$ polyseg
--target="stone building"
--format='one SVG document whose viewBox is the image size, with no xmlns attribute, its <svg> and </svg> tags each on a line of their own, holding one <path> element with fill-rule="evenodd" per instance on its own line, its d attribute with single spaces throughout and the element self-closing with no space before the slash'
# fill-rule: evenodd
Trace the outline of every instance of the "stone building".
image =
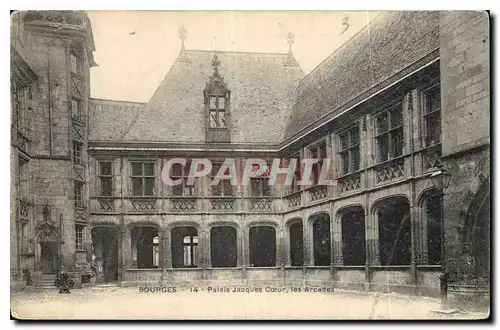
<svg viewBox="0 0 500 330">
<path fill-rule="evenodd" d="M 489 20 L 485 12 L 435 12 L 384 12 L 305 76 L 292 52 L 290 35 L 290 52 L 278 54 L 192 50 L 185 48 L 183 35 L 179 56 L 147 104 L 89 98 L 88 71 L 92 64 L 92 32 L 85 14 L 74 14 L 80 21 L 68 23 L 67 13 L 36 13 L 19 22 L 28 52 L 39 60 L 33 63 L 33 129 L 38 136 L 30 162 L 32 212 L 30 216 L 33 264 L 10 264 L 14 275 L 28 269 L 40 282 L 48 272 L 43 247 L 51 233 L 58 237 L 57 262 L 71 273 L 77 282 L 116 282 L 122 285 L 144 283 L 175 283 L 264 285 L 269 284 L 311 285 L 366 290 L 385 290 L 436 295 L 440 292 L 440 275 L 447 273 L 450 293 L 462 291 L 482 292 L 489 284 Z M 215 165 L 227 158 L 298 159 L 311 158 L 323 159 L 313 170 L 313 185 L 300 185 L 301 169 L 297 167 L 292 186 L 269 186 L 267 175 L 253 179 L 249 185 L 210 184 L 211 177 L 171 187 L 160 180 L 164 163 L 175 157 L 210 158 Z M 22 242 L 24 238 L 18 228 L 20 197 L 13 201 L 12 241 Z M 325 162 L 335 171 L 335 185 L 318 185 L 318 175 Z M 169 177 L 185 179 L 190 164 L 172 167 Z M 46 51 L 51 39 L 51 55 L 64 59 L 48 66 Z M 437 187 L 435 178 L 447 178 L 451 174 L 450 187 Z M 81 71 L 71 71 L 74 55 Z M 49 205 L 52 223 L 44 214 L 45 205 Z M 22 261 L 25 257 L 13 248 L 12 254 Z"/>
<path fill-rule="evenodd" d="M 88 228 L 88 210 L 85 206 L 88 199 L 87 171 L 88 127 L 88 106 L 90 93 L 89 68 L 94 65 L 93 56 L 94 47 L 91 25 L 85 12 L 26 11 L 13 13 L 11 21 L 11 93 L 12 97 L 11 198 L 11 278 L 14 286 L 32 283 L 52 285 L 57 271 L 62 267 L 75 274 L 91 274 L 88 254 L 75 249 L 75 237 L 79 236 L 82 228 Z"/>
</svg>

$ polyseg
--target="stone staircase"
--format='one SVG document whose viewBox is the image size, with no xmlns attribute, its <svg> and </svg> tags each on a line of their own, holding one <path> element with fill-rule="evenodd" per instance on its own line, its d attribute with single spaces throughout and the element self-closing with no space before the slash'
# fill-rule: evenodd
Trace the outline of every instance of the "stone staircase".
<svg viewBox="0 0 500 330">
<path fill-rule="evenodd" d="M 55 275 L 48 275 L 44 274 L 36 284 L 36 288 L 43 289 L 57 289 L 57 287 L 55 287 L 54 282 L 56 280 L 57 276 Z"/>
</svg>

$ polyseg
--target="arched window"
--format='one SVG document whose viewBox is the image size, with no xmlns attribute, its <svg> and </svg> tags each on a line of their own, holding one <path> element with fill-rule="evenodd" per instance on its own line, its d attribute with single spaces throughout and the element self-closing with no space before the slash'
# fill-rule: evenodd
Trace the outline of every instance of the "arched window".
<svg viewBox="0 0 500 330">
<path fill-rule="evenodd" d="M 313 235 L 313 257 L 315 266 L 329 266 L 331 262 L 331 248 L 330 225 L 330 219 L 328 215 L 322 214 L 314 217 L 312 225 Z"/>
<path fill-rule="evenodd" d="M 410 206 L 408 200 L 402 197 L 392 197 L 377 202 L 377 212 L 379 228 L 379 249 L 381 265 L 410 265 L 411 261 L 411 233 Z"/>
<path fill-rule="evenodd" d="M 176 227 L 171 230 L 171 240 L 172 262 L 172 266 L 175 268 L 191 268 L 198 267 L 199 257 L 199 251 L 198 246 L 199 242 L 197 229 L 195 227 L 187 226 L 179 226 L 181 227 Z"/>
<path fill-rule="evenodd" d="M 302 266 L 304 261 L 303 240 L 303 226 L 302 221 L 298 221 L 293 223 L 289 226 L 290 250 L 290 262 L 291 266 Z"/>
<path fill-rule="evenodd" d="M 363 208 L 358 206 L 359 207 L 350 207 L 344 210 L 341 215 L 343 258 L 344 265 L 364 265 L 366 260 L 365 222 Z"/>
<path fill-rule="evenodd" d="M 213 227 L 210 231 L 211 259 L 211 263 L 212 267 L 237 267 L 237 232 L 235 228 L 230 226 L 219 226 L 217 227 Z"/>
<path fill-rule="evenodd" d="M 276 265 L 276 232 L 274 227 L 268 226 L 256 226 L 250 228 L 249 233 L 250 267 L 272 267 Z"/>
<path fill-rule="evenodd" d="M 427 240 L 427 252 L 428 264 L 433 265 L 437 265 L 441 263 L 441 215 L 441 195 L 437 192 L 433 192 L 428 194 L 427 198 L 425 200 L 423 210 L 425 219 L 427 236 L 425 239 Z"/>
<path fill-rule="evenodd" d="M 158 240 L 158 230 L 153 227 L 139 226 L 131 229 L 132 256 L 137 268 L 155 268 L 159 267 L 159 241 L 155 245 L 155 239 Z M 156 252 L 158 252 L 158 257 L 156 256 Z"/>
</svg>

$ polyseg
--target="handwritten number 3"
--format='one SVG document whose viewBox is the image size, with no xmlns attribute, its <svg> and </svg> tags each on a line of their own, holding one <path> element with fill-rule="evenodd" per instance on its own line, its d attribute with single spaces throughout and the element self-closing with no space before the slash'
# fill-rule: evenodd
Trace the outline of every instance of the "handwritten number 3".
<svg viewBox="0 0 500 330">
<path fill-rule="evenodd" d="M 348 17 L 344 17 L 343 19 L 343 23 L 342 24 L 344 27 L 342 32 L 340 33 L 342 34 L 349 28 Z"/>
</svg>

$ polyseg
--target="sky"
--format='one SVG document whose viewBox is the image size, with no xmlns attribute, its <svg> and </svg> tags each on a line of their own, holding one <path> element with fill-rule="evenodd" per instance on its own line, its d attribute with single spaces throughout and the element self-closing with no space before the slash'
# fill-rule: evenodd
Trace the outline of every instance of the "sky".
<svg viewBox="0 0 500 330">
<path fill-rule="evenodd" d="M 141 102 L 147 102 L 161 82 L 180 52 L 181 44 L 178 31 L 182 28 L 187 31 L 185 42 L 186 49 L 272 53 L 288 53 L 287 33 L 294 33 L 293 53 L 306 75 L 381 12 L 355 11 L 175 11 L 89 11 L 96 49 L 94 57 L 98 67 L 91 68 L 91 97 L 96 98 Z"/>
</svg>

